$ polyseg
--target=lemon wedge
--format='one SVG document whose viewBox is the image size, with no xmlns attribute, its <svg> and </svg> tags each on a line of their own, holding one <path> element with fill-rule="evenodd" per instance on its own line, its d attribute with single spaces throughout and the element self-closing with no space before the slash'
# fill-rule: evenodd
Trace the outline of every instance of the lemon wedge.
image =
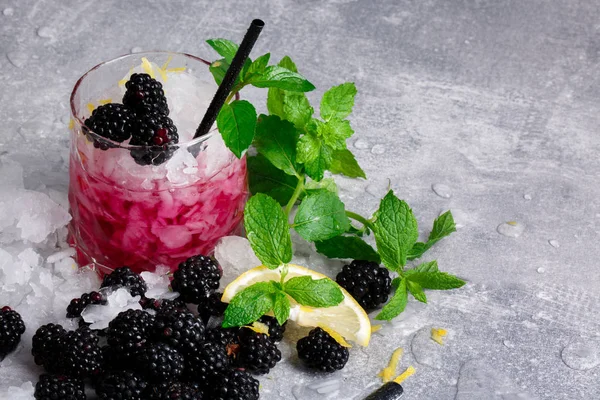
<svg viewBox="0 0 600 400">
<path fill-rule="evenodd" d="M 366 313 L 345 289 L 340 288 L 344 296 L 344 300 L 336 306 L 325 308 L 314 308 L 300 305 L 290 298 L 291 306 L 289 319 L 301 326 L 310 327 L 320 327 L 337 333 L 347 340 L 352 341 L 361 346 L 368 346 L 371 334 L 371 323 Z M 249 270 L 242 274 L 227 286 L 223 292 L 222 301 L 228 303 L 238 292 L 255 283 L 273 280 L 280 281 L 280 269 L 271 270 L 264 266 L 260 266 Z M 288 264 L 288 272 L 284 281 L 300 276 L 307 275 L 314 279 L 328 278 L 326 276 L 310 269 L 293 264 Z"/>
</svg>

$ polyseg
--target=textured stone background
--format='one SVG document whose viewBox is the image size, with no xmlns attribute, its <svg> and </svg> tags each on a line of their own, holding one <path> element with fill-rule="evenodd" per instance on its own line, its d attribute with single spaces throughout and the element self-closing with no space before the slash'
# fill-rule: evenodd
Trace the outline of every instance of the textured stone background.
<svg viewBox="0 0 600 400">
<path fill-rule="evenodd" d="M 405 316 L 376 335 L 368 350 L 354 350 L 349 367 L 333 377 L 345 379 L 337 392 L 322 395 L 303 386 L 324 379 L 299 370 L 292 361 L 262 379 L 264 399 L 358 399 L 378 384 L 375 375 L 395 347 L 407 349 L 402 365 L 413 364 L 418 372 L 405 383 L 406 399 L 592 399 L 600 397 L 600 302 L 599 241 L 600 223 L 600 137 L 597 131 L 600 121 L 600 4 L 593 0 L 502 0 L 410 1 L 388 0 L 152 1 L 0 0 L 0 153 L 25 164 L 27 188 L 35 189 L 41 185 L 67 192 L 68 97 L 75 80 L 94 64 L 131 51 L 162 49 L 188 52 L 210 59 L 215 57 L 203 40 L 214 36 L 240 40 L 251 18 L 260 17 L 267 23 L 254 54 L 271 51 L 275 60 L 288 53 L 318 89 L 310 97 L 316 101 L 328 86 L 354 80 L 359 90 L 352 122 L 356 133 L 351 146 L 370 179 L 366 182 L 339 181 L 347 208 L 370 214 L 389 185 L 413 206 L 425 236 L 432 220 L 441 210 L 452 209 L 461 228 L 426 256 L 439 259 L 440 267 L 468 279 L 470 285 L 452 293 L 431 293 L 426 308 L 411 303 Z M 451 331 L 446 346 L 435 347 L 422 340 L 431 325 Z M 498 234 L 497 225 L 515 220 L 525 228 L 518 238 Z M 431 188 L 433 184 L 447 184 L 450 198 L 439 197 Z M 257 103 L 264 100 L 264 91 L 249 91 L 244 95 Z"/>
</svg>

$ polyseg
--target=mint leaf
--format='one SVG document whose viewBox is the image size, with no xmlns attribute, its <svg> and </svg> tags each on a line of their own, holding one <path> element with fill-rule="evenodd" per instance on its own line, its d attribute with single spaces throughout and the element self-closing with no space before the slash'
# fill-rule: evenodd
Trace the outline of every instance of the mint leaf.
<svg viewBox="0 0 600 400">
<path fill-rule="evenodd" d="M 327 170 L 331 164 L 332 160 L 332 150 L 321 142 L 319 138 L 310 133 L 309 133 L 302 136 L 298 142 L 297 149 L 297 161 L 304 164 L 306 174 L 315 181 L 321 181 L 323 178 L 325 170 Z"/>
<path fill-rule="evenodd" d="M 333 178 L 325 178 L 318 182 L 310 180 L 311 181 L 306 182 L 304 187 L 306 191 L 324 189 L 336 194 L 338 193 L 338 188 Z"/>
<path fill-rule="evenodd" d="M 294 228 L 305 240 L 312 241 L 326 240 L 339 235 L 347 230 L 351 223 L 345 213 L 345 207 L 337 195 L 326 190 L 318 190 L 307 195 L 300 204 L 294 220 Z"/>
<path fill-rule="evenodd" d="M 381 312 L 374 318 L 377 320 L 390 320 L 397 316 L 404 311 L 408 301 L 407 288 L 406 280 L 403 279 L 398 281 L 397 287 L 393 297 L 383 308 Z"/>
<path fill-rule="evenodd" d="M 246 82 L 260 88 L 274 87 L 285 90 L 303 92 L 311 91 L 315 89 L 314 85 L 301 75 L 283 67 L 279 66 L 268 66 L 262 73 L 252 77 Z"/>
<path fill-rule="evenodd" d="M 416 299 L 421 302 L 426 303 L 427 303 L 427 299 L 425 294 L 422 288 L 418 283 L 407 280 L 407 287 L 410 292 L 413 296 Z"/>
<path fill-rule="evenodd" d="M 217 38 L 213 39 L 205 40 L 214 50 L 226 60 L 229 65 L 231 63 L 239 47 L 237 44 L 227 39 Z"/>
<path fill-rule="evenodd" d="M 343 119 L 351 114 L 354 103 L 354 98 L 357 92 L 357 90 L 354 83 L 348 82 L 332 88 L 325 92 L 321 101 L 320 110 L 321 117 L 326 121 L 328 121 L 333 118 Z"/>
<path fill-rule="evenodd" d="M 344 295 L 337 284 L 328 278 L 314 280 L 309 276 L 299 276 L 290 279 L 284 283 L 283 291 L 301 305 L 312 307 L 330 307 L 335 306 L 343 301 Z"/>
<path fill-rule="evenodd" d="M 268 64 L 270 57 L 270 53 L 266 53 L 255 60 L 249 64 L 245 71 L 239 75 L 244 76 L 244 81 L 248 81 L 251 77 L 257 74 L 262 74 L 265 70 Z"/>
<path fill-rule="evenodd" d="M 274 87 L 270 87 L 268 91 L 267 104 L 267 109 L 271 115 L 277 115 L 284 119 L 285 119 L 284 104 L 284 100 L 286 93 L 282 90 Z M 298 72 L 296 66 L 291 59 L 286 55 L 279 63 L 278 65 L 289 70 L 293 72 Z"/>
<path fill-rule="evenodd" d="M 274 269 L 291 261 L 292 255 L 292 247 L 291 240 L 287 218 L 280 205 L 272 198 L 264 194 L 259 193 L 251 197 L 246 204 L 244 215 L 244 223 L 248 239 L 254 252 L 261 262 L 269 268 Z"/>
<path fill-rule="evenodd" d="M 273 308 L 275 300 L 275 293 L 277 293 L 277 289 L 272 282 L 258 282 L 237 293 L 233 298 L 225 311 L 223 325 L 224 328 L 247 325 L 255 321 Z"/>
<path fill-rule="evenodd" d="M 450 211 L 447 211 L 434 220 L 433 228 L 429 235 L 427 243 L 417 242 L 415 244 L 409 253 L 408 259 L 415 259 L 420 257 L 436 243 L 443 238 L 450 235 L 451 233 L 456 232 L 456 226 L 452 215 Z"/>
<path fill-rule="evenodd" d="M 256 129 L 254 144 L 259 153 L 263 154 L 273 165 L 287 174 L 292 175 L 299 176 L 296 160 L 296 148 L 299 136 L 299 133 L 290 122 L 282 120 L 277 116 L 268 116 L 261 114 Z"/>
<path fill-rule="evenodd" d="M 278 65 L 289 70 L 293 72 L 298 72 L 298 70 L 295 64 L 291 59 L 289 56 L 284 56 L 280 62 L 279 61 Z"/>
<path fill-rule="evenodd" d="M 335 118 L 325 123 L 321 123 L 317 125 L 317 133 L 329 147 L 335 150 L 342 150 L 346 148 L 346 141 L 354 132 L 350 126 L 349 121 Z"/>
<path fill-rule="evenodd" d="M 366 179 L 366 176 L 364 172 L 358 164 L 353 154 L 349 150 L 348 149 L 334 151 L 332 157 L 332 162 L 329 168 L 330 171 L 335 174 L 341 174 L 351 178 L 358 178 L 358 177 Z"/>
<path fill-rule="evenodd" d="M 435 259 L 434 261 L 428 262 L 423 263 L 412 269 L 406 271 L 405 274 L 407 275 L 418 272 L 439 272 L 438 265 L 437 261 Z"/>
<path fill-rule="evenodd" d="M 289 317 L 291 305 L 289 300 L 285 294 L 281 292 L 277 292 L 275 296 L 275 302 L 273 308 L 273 312 L 275 317 L 280 325 L 283 325 Z"/>
<path fill-rule="evenodd" d="M 291 92 L 289 93 L 284 93 L 283 102 L 283 117 L 294 124 L 298 129 L 302 129 L 310 120 L 314 112 L 314 111 L 304 93 Z"/>
<path fill-rule="evenodd" d="M 276 200 L 283 206 L 288 203 L 292 196 L 298 183 L 298 177 L 288 175 L 281 170 L 272 165 L 263 155 L 259 154 L 256 156 L 247 158 L 249 187 L 252 194 L 263 193 L 268 195 Z"/>
<path fill-rule="evenodd" d="M 408 204 L 395 196 L 391 189 L 381 201 L 379 208 L 375 214 L 374 231 L 377 247 L 383 263 L 389 270 L 400 272 L 406 263 L 408 253 L 418 238 L 418 231 L 417 222 Z"/>
<path fill-rule="evenodd" d="M 316 248 L 318 252 L 330 258 L 337 258 L 372 261 L 380 263 L 380 258 L 376 251 L 367 243 L 358 237 L 354 236 L 337 236 L 327 240 L 315 242 Z"/>
<path fill-rule="evenodd" d="M 254 136 L 257 118 L 256 111 L 253 105 L 245 100 L 236 100 L 228 104 L 224 104 L 219 113 L 217 119 L 217 126 L 227 147 L 239 158 L 241 157 L 251 144 Z"/>
<path fill-rule="evenodd" d="M 443 290 L 455 289 L 464 286 L 466 282 L 454 276 L 443 272 L 436 271 L 432 272 L 413 272 L 405 277 L 412 282 L 417 283 L 422 287 L 426 289 Z"/>
</svg>

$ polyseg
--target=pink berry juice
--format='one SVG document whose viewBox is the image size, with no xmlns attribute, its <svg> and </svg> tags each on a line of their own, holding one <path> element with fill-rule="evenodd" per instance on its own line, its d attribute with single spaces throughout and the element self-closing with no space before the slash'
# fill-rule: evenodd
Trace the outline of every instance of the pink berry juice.
<svg viewBox="0 0 600 400">
<path fill-rule="evenodd" d="M 152 270 L 158 265 L 166 265 L 173 269 L 188 257 L 198 254 L 210 254 L 221 237 L 239 232 L 243 209 L 248 196 L 248 189 L 245 157 L 238 159 L 227 149 L 216 129 L 203 138 L 193 139 L 193 135 L 217 87 L 209 72 L 207 62 L 185 54 L 155 52 L 124 56 L 100 65 L 89 71 L 77 82 L 71 97 L 72 120 L 71 133 L 69 201 L 72 220 L 69 226 L 69 241 L 76 248 L 78 265 L 94 264 L 102 274 L 125 264 L 135 271 Z M 98 145 L 98 135 L 83 128 L 85 120 L 98 105 L 110 102 L 120 102 L 124 91 L 124 82 L 132 72 L 147 72 L 162 83 L 169 105 L 171 119 L 179 131 L 179 143 L 170 148 L 170 158 L 159 165 L 139 165 L 132 156 L 132 152 L 144 150 L 143 146 L 133 146 L 100 138 L 103 145 Z"/>
</svg>

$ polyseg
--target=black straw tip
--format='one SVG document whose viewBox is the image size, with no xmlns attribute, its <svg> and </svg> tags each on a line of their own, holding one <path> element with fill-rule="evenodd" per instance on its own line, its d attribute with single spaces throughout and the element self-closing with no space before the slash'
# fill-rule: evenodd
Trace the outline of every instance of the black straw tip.
<svg viewBox="0 0 600 400">
<path fill-rule="evenodd" d="M 261 27 L 260 28 L 264 27 L 265 23 L 260 19 L 254 19 L 251 24 L 257 27 Z"/>
</svg>

